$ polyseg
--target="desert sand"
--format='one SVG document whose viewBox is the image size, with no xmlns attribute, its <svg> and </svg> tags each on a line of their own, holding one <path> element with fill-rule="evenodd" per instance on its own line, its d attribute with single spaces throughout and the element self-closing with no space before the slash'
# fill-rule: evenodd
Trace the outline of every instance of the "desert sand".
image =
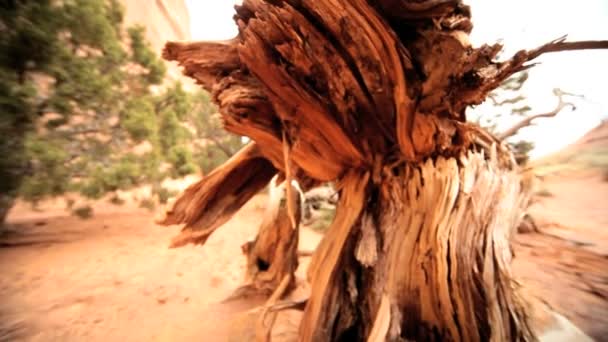
<svg viewBox="0 0 608 342">
<path fill-rule="evenodd" d="M 260 195 L 245 206 L 236 216 L 210 238 L 206 245 L 169 249 L 167 244 L 179 228 L 156 226 L 152 212 L 132 206 L 99 205 L 94 217 L 85 219 L 69 216 L 58 204 L 43 211 L 34 211 L 21 203 L 9 215 L 10 228 L 0 235 L 0 341 L 228 341 L 239 328 L 239 318 L 244 311 L 262 303 L 259 299 L 221 304 L 242 282 L 245 262 L 239 246 L 253 237 L 262 216 L 266 198 Z M 608 185 L 598 173 L 580 173 L 545 177 L 542 186 L 546 193 L 531 209 L 542 233 L 518 234 L 514 244 L 514 271 L 523 286 L 598 340 L 608 337 L 608 209 Z M 304 227 L 300 240 L 300 250 L 313 250 L 322 235 Z M 301 287 L 306 287 L 304 276 L 307 264 L 304 258 L 298 271 Z"/>
</svg>

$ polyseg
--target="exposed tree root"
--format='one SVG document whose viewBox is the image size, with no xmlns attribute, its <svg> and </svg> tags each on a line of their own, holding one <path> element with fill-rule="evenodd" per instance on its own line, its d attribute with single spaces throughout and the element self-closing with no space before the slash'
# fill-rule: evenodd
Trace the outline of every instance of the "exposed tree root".
<svg viewBox="0 0 608 342">
<path fill-rule="evenodd" d="M 256 342 L 270 342 L 271 331 L 277 316 L 277 311 L 270 310 L 287 291 L 289 284 L 294 282 L 292 273 L 284 276 L 277 288 L 265 304 L 262 309 L 256 325 Z"/>
</svg>

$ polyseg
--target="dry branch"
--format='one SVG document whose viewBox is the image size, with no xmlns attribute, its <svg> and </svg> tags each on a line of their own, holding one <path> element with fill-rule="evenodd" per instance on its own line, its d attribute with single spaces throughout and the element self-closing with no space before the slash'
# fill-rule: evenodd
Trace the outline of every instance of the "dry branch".
<svg viewBox="0 0 608 342">
<path fill-rule="evenodd" d="M 521 129 L 532 125 L 533 121 L 539 118 L 544 118 L 555 117 L 559 113 L 568 106 L 575 110 L 574 104 L 567 102 L 563 101 L 563 95 L 564 95 L 561 91 L 557 90 L 555 92 L 558 97 L 559 101 L 555 109 L 549 112 L 545 113 L 537 114 L 529 116 L 520 121 L 508 129 L 498 135 L 499 140 L 504 140 L 518 133 Z"/>
<path fill-rule="evenodd" d="M 567 35 L 557 39 L 550 43 L 531 51 L 529 54 L 529 60 L 539 57 L 541 54 L 554 52 L 569 51 L 581 50 L 598 49 L 608 49 L 608 41 L 584 41 L 566 42 Z"/>
<path fill-rule="evenodd" d="M 254 195 L 265 186 L 276 173 L 276 169 L 265 159 L 261 155 L 256 144 L 252 142 L 224 164 L 197 183 L 190 186 L 179 198 L 160 223 L 166 225 L 183 224 L 185 225 L 180 234 L 172 240 L 171 247 L 178 247 L 188 243 L 196 243 L 203 244 L 212 233 L 224 223 Z"/>
<path fill-rule="evenodd" d="M 462 103 L 466 105 L 475 105 L 480 103 L 488 96 L 489 92 L 495 89 L 510 76 L 516 73 L 533 67 L 535 64 L 527 63 L 546 53 L 564 51 L 569 51 L 591 49 L 604 49 L 608 48 L 608 41 L 589 41 L 565 42 L 566 36 L 564 36 L 531 50 L 521 50 L 515 54 L 512 58 L 504 62 L 496 63 L 491 63 L 485 66 L 479 66 L 475 72 L 475 78 L 479 79 L 474 83 L 474 87 L 467 89 L 468 87 L 456 90 L 454 93 L 462 97 Z M 494 45 L 498 53 L 500 46 Z M 480 49 L 489 48 L 485 46 Z"/>
<path fill-rule="evenodd" d="M 336 299 L 342 293 L 340 283 L 342 271 L 341 266 L 345 258 L 351 257 L 345 251 L 347 241 L 352 234 L 352 230 L 363 210 L 366 196 L 367 185 L 369 174 L 362 176 L 352 172 L 344 178 L 342 191 L 335 218 L 325 237 L 317 248 L 308 270 L 309 280 L 314 286 L 306 307 L 304 316 L 300 328 L 300 340 L 305 341 L 321 341 L 330 340 L 333 334 L 329 331 L 330 327 L 339 313 L 350 308 L 340 306 Z"/>
</svg>

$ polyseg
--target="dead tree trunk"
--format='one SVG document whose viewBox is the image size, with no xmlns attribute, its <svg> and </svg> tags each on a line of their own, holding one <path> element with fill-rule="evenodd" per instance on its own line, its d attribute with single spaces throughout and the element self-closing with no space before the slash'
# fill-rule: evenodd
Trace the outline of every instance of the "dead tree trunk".
<svg viewBox="0 0 608 342">
<path fill-rule="evenodd" d="M 510 59 L 499 63 L 494 59 L 502 47 L 498 44 L 472 47 L 467 38 L 471 30 L 470 9 L 458 0 L 272 0 L 245 0 L 235 11 L 240 35 L 229 42 L 168 43 L 163 57 L 180 62 L 186 73 L 211 92 L 218 105 L 227 130 L 253 139 L 256 154 L 230 161 L 197 188 L 186 192 L 165 222 L 186 224 L 179 241 L 200 243 L 243 204 L 267 177 L 280 172 L 310 186 L 325 182 L 335 182 L 341 194 L 335 218 L 313 258 L 309 271 L 312 288 L 300 328 L 300 341 L 369 340 L 449 340 L 460 341 L 493 340 L 533 340 L 535 336 L 524 304 L 510 275 L 510 236 L 523 215 L 519 180 L 513 156 L 501 141 L 466 120 L 466 107 L 478 104 L 509 76 L 532 66 L 527 62 L 544 53 L 570 49 L 607 48 L 608 42 L 568 43 L 561 38 L 531 51 L 520 51 Z M 264 171 L 259 177 L 248 171 L 251 163 Z"/>
<path fill-rule="evenodd" d="M 489 159 L 482 153 L 470 152 L 460 157 L 429 159 L 421 164 L 404 166 L 398 174 L 385 174 L 378 185 L 366 183 L 368 176 L 352 175 L 351 184 L 345 186 L 337 210 L 336 221 L 315 254 L 309 272 L 313 289 L 300 330 L 302 341 L 354 340 L 363 335 L 374 341 L 414 340 L 419 341 L 488 341 L 526 340 L 533 337 L 527 321 L 525 304 L 510 276 L 509 267 L 511 256 L 509 245 L 511 229 L 519 219 L 521 196 L 517 171 L 502 166 L 495 157 Z"/>
<path fill-rule="evenodd" d="M 283 279 L 288 276 L 290 280 L 285 291 L 290 292 L 295 286 L 295 272 L 298 266 L 298 240 L 300 219 L 301 215 L 300 194 L 294 186 L 290 192 L 291 200 L 295 205 L 294 219 L 296 224 L 294 228 L 287 206 L 288 198 L 285 190 L 286 182 L 272 190 L 263 220 L 260 226 L 258 234 L 255 239 L 243 245 L 242 249 L 247 258 L 246 279 L 246 285 L 240 290 L 249 293 L 258 293 L 269 295 L 275 291 Z M 271 187 L 276 186 L 271 183 Z"/>
</svg>

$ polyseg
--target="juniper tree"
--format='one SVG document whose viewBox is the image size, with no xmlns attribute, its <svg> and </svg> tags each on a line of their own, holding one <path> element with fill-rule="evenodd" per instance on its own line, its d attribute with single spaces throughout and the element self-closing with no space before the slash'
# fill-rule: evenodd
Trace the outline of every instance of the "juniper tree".
<svg viewBox="0 0 608 342">
<path fill-rule="evenodd" d="M 123 25 L 123 9 L 116 0 L 69 0 L 64 1 L 6 1 L 1 4 L 0 41 L 0 94 L 2 142 L 0 146 L 3 156 L 0 167 L 2 201 L 0 212 L 2 222 L 16 195 L 35 202 L 46 197 L 76 191 L 90 198 L 99 198 L 106 193 L 143 184 L 152 184 L 155 193 L 161 193 L 160 182 L 166 176 L 178 177 L 199 171 L 194 153 L 216 153 L 216 143 L 210 143 L 201 151 L 194 143 L 205 140 L 214 124 L 200 121 L 216 112 L 203 92 L 189 93 L 178 83 L 170 84 L 165 81 L 166 65 L 151 48 L 145 37 L 145 29 L 139 26 L 127 27 Z M 221 153 L 212 159 L 204 168 L 214 167 L 230 157 Z M 221 133 L 210 137 L 219 143 L 241 140 Z"/>
</svg>

